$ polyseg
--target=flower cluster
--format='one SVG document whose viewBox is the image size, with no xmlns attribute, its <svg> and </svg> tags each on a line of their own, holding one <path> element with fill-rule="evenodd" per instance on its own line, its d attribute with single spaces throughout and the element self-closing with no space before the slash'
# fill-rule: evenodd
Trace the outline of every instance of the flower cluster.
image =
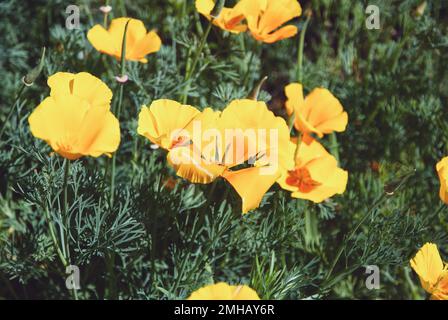
<svg viewBox="0 0 448 320">
<path fill-rule="evenodd" d="M 285 23 L 296 17 L 300 16 L 302 12 L 301 6 L 297 0 L 241 0 L 232 8 L 224 8 L 215 16 L 212 14 L 215 7 L 215 1 L 211 0 L 196 0 L 196 7 L 198 11 L 217 26 L 224 30 L 234 33 L 239 33 L 249 31 L 252 37 L 258 41 L 266 43 L 273 43 L 277 41 L 295 36 L 297 33 L 297 27 L 292 25 L 280 27 Z"/>
<path fill-rule="evenodd" d="M 264 195 L 276 183 L 293 197 L 318 203 L 345 191 L 349 173 L 339 167 L 337 158 L 325 150 L 321 140 L 325 135 L 344 131 L 348 123 L 348 116 L 338 99 L 328 89 L 316 88 L 304 97 L 302 83 L 293 83 L 284 88 L 287 98 L 285 106 L 289 119 L 276 116 L 268 107 L 266 103 L 252 99 L 241 99 L 232 101 L 221 112 L 211 108 L 200 109 L 174 100 L 162 99 L 153 101 L 147 106 L 142 106 L 138 119 L 137 133 L 167 152 L 167 161 L 179 177 L 196 184 L 209 184 L 222 178 L 234 188 L 240 197 L 244 214 L 259 207 Z M 50 96 L 43 100 L 30 116 L 29 123 L 32 134 L 48 143 L 55 153 L 69 160 L 75 160 L 85 156 L 97 157 L 103 155 L 111 156 L 118 149 L 120 142 L 120 130 L 119 121 L 110 110 L 112 92 L 104 82 L 85 71 L 77 74 L 59 72 L 49 77 Z M 297 33 L 297 27 L 292 25 L 281 26 L 301 14 L 300 4 L 295 0 L 241 0 L 232 8 L 223 8 L 216 13 L 215 2 L 211 0 L 196 0 L 196 9 L 215 25 L 232 33 L 248 32 L 258 41 L 269 43 L 292 37 Z M 88 31 L 87 38 L 97 51 L 122 60 L 121 67 L 124 71 L 123 61 L 147 62 L 146 55 L 159 51 L 162 41 L 154 30 L 148 33 L 142 21 L 124 17 L 112 20 L 108 29 L 98 24 Z M 189 299 L 259 299 L 257 292 L 246 286 L 229 286 L 223 282 L 200 289 L 192 294 Z M 439 174 L 446 179 L 445 169 L 441 166 Z M 294 124 L 293 128 L 288 127 L 288 121 Z M 120 81 L 123 90 L 124 81 Z"/>
</svg>

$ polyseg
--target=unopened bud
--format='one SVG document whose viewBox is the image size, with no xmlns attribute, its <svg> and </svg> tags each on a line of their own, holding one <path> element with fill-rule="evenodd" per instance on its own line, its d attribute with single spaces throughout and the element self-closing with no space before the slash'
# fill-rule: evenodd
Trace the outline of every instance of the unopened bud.
<svg viewBox="0 0 448 320">
<path fill-rule="evenodd" d="M 261 92 L 261 87 L 262 87 L 264 83 L 268 78 L 266 75 L 265 78 L 264 76 L 253 90 L 251 93 L 248 98 L 249 99 L 257 101 L 260 90 Z"/>
<path fill-rule="evenodd" d="M 225 0 L 217 0 L 213 9 L 210 14 L 212 18 L 217 18 L 220 14 L 225 5 Z"/>
<path fill-rule="evenodd" d="M 39 64 L 33 69 L 25 76 L 24 76 L 22 80 L 25 85 L 28 86 L 32 86 L 35 81 L 40 74 L 44 66 L 45 62 L 45 51 L 47 50 L 43 46 L 41 58 Z"/>
</svg>

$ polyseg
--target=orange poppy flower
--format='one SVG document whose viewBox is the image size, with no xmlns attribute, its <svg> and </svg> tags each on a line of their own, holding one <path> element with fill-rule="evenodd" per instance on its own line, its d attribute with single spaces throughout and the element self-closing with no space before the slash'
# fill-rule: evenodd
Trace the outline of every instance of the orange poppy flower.
<svg viewBox="0 0 448 320">
<path fill-rule="evenodd" d="M 242 199 L 243 214 L 257 207 L 261 201 L 263 196 L 279 177 L 279 168 L 283 166 L 292 165 L 289 157 L 289 130 L 285 122 L 282 118 L 274 116 L 264 103 L 251 100 L 235 100 L 221 113 L 208 108 L 201 112 L 189 106 L 183 106 L 174 101 L 165 100 L 165 108 L 157 101 L 148 108 L 144 107 L 140 115 L 138 132 L 154 142 L 169 150 L 167 157 L 169 162 L 176 171 L 177 175 L 195 183 L 209 184 L 220 176 L 226 179 L 235 189 Z M 236 166 L 243 166 L 244 168 L 233 170 Z"/>
<path fill-rule="evenodd" d="M 244 16 L 239 8 L 227 8 L 223 7 L 221 11 L 217 17 L 213 17 L 213 23 L 215 25 L 226 31 L 234 33 L 246 32 L 247 26 L 241 22 L 244 20 Z M 197 11 L 209 20 L 212 19 L 211 13 L 215 6 L 215 0 L 196 0 L 195 4 Z"/>
<path fill-rule="evenodd" d="M 440 190 L 439 192 L 440 198 L 444 203 L 448 204 L 448 157 L 446 157 L 436 164 L 436 169 L 438 173 L 440 184 Z"/>
<path fill-rule="evenodd" d="M 113 94 L 108 87 L 99 79 L 87 73 L 58 73 L 48 78 L 48 84 L 51 89 L 50 96 L 43 100 L 41 104 L 35 109 L 28 119 L 31 132 L 35 137 L 46 141 L 56 153 L 70 160 L 74 160 L 84 156 L 90 156 L 97 157 L 103 154 L 110 156 L 118 148 L 120 141 L 120 133 L 119 122 L 110 111 L 110 102 Z"/>
<path fill-rule="evenodd" d="M 345 130 L 348 122 L 348 114 L 344 111 L 342 106 L 338 99 L 331 94 L 327 89 L 321 88 L 314 89 L 304 100 L 302 84 L 297 83 L 292 83 L 285 88 L 285 92 L 287 97 L 286 108 L 288 115 L 295 114 L 295 128 L 304 134 L 305 141 L 309 141 L 309 135 L 313 133 L 321 137 L 334 131 L 341 132 Z"/>
<path fill-rule="evenodd" d="M 229 285 L 226 283 L 223 282 L 219 283 L 205 286 L 193 292 L 187 300 L 260 300 L 259 296 L 254 290 L 249 287 L 245 285 Z"/>
<path fill-rule="evenodd" d="M 285 23 L 296 17 L 300 16 L 302 12 L 301 6 L 297 0 L 241 0 L 237 5 L 238 10 L 242 11 L 246 19 L 249 30 L 251 34 L 256 40 L 268 43 L 273 43 L 277 41 L 295 36 L 297 33 L 297 27 L 292 25 L 280 27 Z"/>
<path fill-rule="evenodd" d="M 142 21 L 129 18 L 124 17 L 120 18 L 112 19 L 109 29 L 107 30 L 101 25 L 96 25 L 88 31 L 87 38 L 96 50 L 120 59 L 122 54 L 122 45 L 126 23 L 130 20 L 128 27 L 126 39 L 126 60 L 133 61 L 138 61 L 143 63 L 147 63 L 146 55 L 159 51 L 161 46 L 161 40 L 155 31 L 147 32 L 147 31 Z"/>
<path fill-rule="evenodd" d="M 309 200 L 318 203 L 337 194 L 341 194 L 345 191 L 348 179 L 348 175 L 347 171 L 343 170 L 338 167 L 337 161 L 333 156 L 329 154 L 321 144 L 313 139 L 309 144 L 303 143 L 300 144 L 295 161 L 295 166 L 290 168 L 284 167 L 281 176 L 277 181 L 282 188 L 292 192 L 292 197 Z M 295 144 L 291 142 L 291 146 L 295 147 Z M 293 159 L 294 157 L 291 153 Z"/>
<path fill-rule="evenodd" d="M 440 300 L 448 300 L 448 269 L 446 264 L 442 260 L 436 245 L 432 243 L 426 243 L 417 253 L 414 258 L 410 262 L 411 266 L 418 275 L 422 286 L 427 292 L 431 294 L 431 299 Z"/>
</svg>

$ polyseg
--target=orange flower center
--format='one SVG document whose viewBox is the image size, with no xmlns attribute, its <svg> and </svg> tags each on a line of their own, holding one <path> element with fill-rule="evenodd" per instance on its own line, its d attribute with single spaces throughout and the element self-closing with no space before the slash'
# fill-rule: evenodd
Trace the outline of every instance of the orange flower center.
<svg viewBox="0 0 448 320">
<path fill-rule="evenodd" d="M 179 136 L 174 139 L 173 140 L 171 144 L 170 149 L 177 148 L 175 147 L 180 147 L 188 145 L 190 143 L 190 139 L 188 137 L 184 136 Z"/>
<path fill-rule="evenodd" d="M 321 185 L 322 184 L 312 179 L 308 169 L 304 168 L 297 168 L 294 170 L 288 171 L 289 176 L 287 177 L 286 182 L 289 185 L 298 187 L 299 191 L 305 193 L 307 193 L 311 191 L 316 187 Z"/>
</svg>

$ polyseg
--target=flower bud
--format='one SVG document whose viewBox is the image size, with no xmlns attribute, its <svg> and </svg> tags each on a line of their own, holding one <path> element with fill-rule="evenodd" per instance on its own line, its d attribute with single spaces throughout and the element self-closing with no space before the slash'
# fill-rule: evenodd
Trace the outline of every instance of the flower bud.
<svg viewBox="0 0 448 320">
<path fill-rule="evenodd" d="M 217 0 L 213 9 L 210 14 L 212 18 L 217 18 L 220 14 L 225 5 L 225 0 Z"/>
<path fill-rule="evenodd" d="M 43 46 L 41 58 L 39 64 L 33 69 L 25 76 L 24 76 L 22 80 L 25 85 L 27 86 L 31 86 L 40 74 L 44 66 L 45 62 L 45 51 L 47 50 Z"/>
</svg>

